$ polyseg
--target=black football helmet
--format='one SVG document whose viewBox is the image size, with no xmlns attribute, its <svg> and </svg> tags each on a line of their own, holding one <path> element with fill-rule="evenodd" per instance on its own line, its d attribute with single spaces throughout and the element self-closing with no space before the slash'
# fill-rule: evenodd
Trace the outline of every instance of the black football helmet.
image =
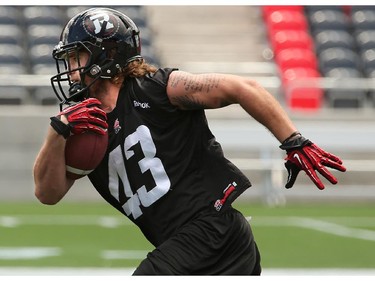
<svg viewBox="0 0 375 281">
<path fill-rule="evenodd" d="M 52 55 L 56 62 L 57 71 L 57 75 L 51 77 L 51 83 L 54 91 L 61 103 L 61 107 L 65 104 L 81 101 L 89 96 L 89 88 L 98 78 L 109 79 L 115 76 L 124 67 L 132 61 L 142 59 L 140 54 L 141 50 L 141 46 L 139 34 L 139 30 L 133 21 L 128 17 L 122 13 L 109 8 L 91 8 L 80 13 L 75 16 L 67 23 L 63 29 L 60 37 L 60 41 L 53 50 Z M 78 53 L 85 50 L 89 55 L 89 59 L 85 65 L 80 65 Z M 81 77 L 80 82 L 71 81 L 69 73 L 79 71 Z M 68 58 L 76 55 L 78 67 L 74 69 L 70 66 Z M 86 74 L 94 79 L 90 85 L 85 85 L 84 81 Z"/>
</svg>

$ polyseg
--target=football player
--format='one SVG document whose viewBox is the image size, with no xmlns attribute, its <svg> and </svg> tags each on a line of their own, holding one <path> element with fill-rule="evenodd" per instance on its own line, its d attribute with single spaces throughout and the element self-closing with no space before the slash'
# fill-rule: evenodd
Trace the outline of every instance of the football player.
<svg viewBox="0 0 375 281">
<path fill-rule="evenodd" d="M 57 74 L 51 78 L 54 91 L 61 102 L 61 113 L 52 117 L 48 133 L 34 164 L 35 195 L 43 204 L 57 204 L 74 184 L 74 180 L 66 177 L 64 150 L 66 140 L 70 135 L 87 131 L 103 134 L 108 130 L 109 142 L 105 157 L 96 169 L 88 175 L 93 186 L 106 201 L 136 224 L 147 238 L 155 247 L 135 270 L 134 275 L 261 275 L 260 255 L 250 225 L 243 215 L 232 207 L 233 201 L 251 186 L 249 179 L 224 156 L 221 146 L 209 129 L 204 110 L 218 108 L 238 103 L 249 115 L 267 128 L 280 143 L 280 148 L 286 151 L 287 188 L 292 187 L 300 171 L 304 170 L 319 189 L 325 188 L 317 172 L 334 184 L 338 181 L 326 167 L 345 172 L 342 161 L 338 157 L 323 150 L 311 141 L 302 136 L 275 98 L 255 81 L 240 76 L 213 73 L 203 74 L 192 74 L 173 68 L 157 68 L 149 64 L 142 58 L 140 32 L 132 20 L 121 12 L 107 8 L 92 8 L 79 13 L 70 20 L 62 30 L 61 40 L 52 53 L 57 65 Z"/>
</svg>

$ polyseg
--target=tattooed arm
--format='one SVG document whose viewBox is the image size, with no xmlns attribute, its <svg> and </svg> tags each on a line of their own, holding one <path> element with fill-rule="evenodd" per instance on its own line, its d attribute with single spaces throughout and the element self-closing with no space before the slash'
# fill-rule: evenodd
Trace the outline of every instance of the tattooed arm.
<svg viewBox="0 0 375 281">
<path fill-rule="evenodd" d="M 249 114 L 255 119 L 269 129 L 280 142 L 284 140 L 297 130 L 283 109 L 273 96 L 255 81 L 250 79 L 238 76 L 225 74 L 192 74 L 180 71 L 173 71 L 170 76 L 167 87 L 167 93 L 171 103 L 183 110 L 206 109 L 218 108 L 233 104 L 238 104 Z"/>
</svg>

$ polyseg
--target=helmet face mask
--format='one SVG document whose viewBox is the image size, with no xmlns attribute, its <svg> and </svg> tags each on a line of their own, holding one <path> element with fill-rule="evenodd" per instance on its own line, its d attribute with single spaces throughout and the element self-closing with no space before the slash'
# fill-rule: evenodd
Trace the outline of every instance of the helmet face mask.
<svg viewBox="0 0 375 281">
<path fill-rule="evenodd" d="M 56 95 L 61 102 L 60 106 L 73 102 L 77 102 L 89 97 L 89 90 L 91 85 L 100 78 L 105 79 L 109 79 L 118 74 L 120 70 L 127 66 L 132 61 L 142 59 L 140 55 L 141 48 L 138 28 L 131 19 L 118 11 L 106 8 L 92 8 L 76 15 L 68 22 L 62 31 L 59 44 L 55 46 L 52 55 L 55 60 L 58 74 L 51 77 L 51 81 L 52 87 Z M 80 81 L 71 81 L 70 74 L 79 70 L 80 77 Z M 80 54 L 85 51 L 88 55 L 88 61 L 82 66 L 80 59 Z M 85 79 L 86 75 L 94 79 L 89 85 L 85 85 Z M 76 61 L 74 70 L 70 64 L 70 60 L 73 57 Z"/>
<path fill-rule="evenodd" d="M 53 57 L 56 61 L 57 75 L 53 76 L 51 79 L 52 86 L 54 91 L 61 102 L 67 104 L 71 102 L 78 102 L 88 97 L 88 88 L 85 84 L 85 77 L 88 67 L 91 63 L 90 54 L 88 60 L 86 64 L 82 65 L 80 58 L 80 53 L 85 49 L 89 54 L 90 52 L 81 41 L 75 43 L 69 44 L 62 46 L 62 44 L 57 45 L 53 53 Z M 80 78 L 80 82 L 72 81 L 70 77 L 71 73 L 78 71 Z M 76 62 L 76 66 L 73 68 L 71 64 L 71 60 L 73 60 Z"/>
</svg>

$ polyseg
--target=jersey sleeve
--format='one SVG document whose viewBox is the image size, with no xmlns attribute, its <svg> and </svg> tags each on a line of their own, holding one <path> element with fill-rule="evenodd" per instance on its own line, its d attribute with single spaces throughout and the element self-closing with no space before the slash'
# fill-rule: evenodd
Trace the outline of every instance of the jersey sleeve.
<svg viewBox="0 0 375 281">
<path fill-rule="evenodd" d="M 169 75 L 174 71 L 179 69 L 173 68 L 160 68 L 157 72 L 151 73 L 147 75 L 141 79 L 137 79 L 135 84 L 133 93 L 135 93 L 138 99 L 144 100 L 149 102 L 148 106 L 152 107 L 154 110 L 158 109 L 162 111 L 171 112 L 175 112 L 179 110 L 176 106 L 172 105 L 169 99 L 166 91 Z"/>
</svg>

